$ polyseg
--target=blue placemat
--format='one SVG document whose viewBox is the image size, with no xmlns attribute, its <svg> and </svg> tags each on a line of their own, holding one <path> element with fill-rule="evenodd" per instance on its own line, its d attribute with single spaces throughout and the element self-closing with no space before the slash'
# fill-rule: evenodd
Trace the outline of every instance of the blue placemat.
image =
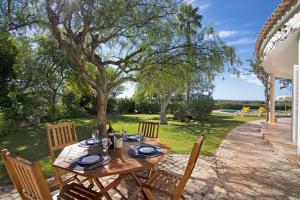
<svg viewBox="0 0 300 200">
<path fill-rule="evenodd" d="M 86 165 L 80 165 L 78 162 L 78 160 L 73 162 L 71 165 L 71 167 L 73 170 L 80 171 L 84 171 L 98 169 L 96 168 L 102 167 L 108 164 L 111 160 L 110 156 L 104 156 L 104 159 L 100 162 L 94 163 L 96 164 Z"/>
<path fill-rule="evenodd" d="M 157 151 L 155 153 L 149 154 L 145 154 L 139 153 L 138 148 L 141 146 L 134 146 L 132 147 L 128 150 L 128 154 L 133 157 L 143 159 L 152 158 L 160 156 L 164 154 L 160 147 L 156 146 L 153 147 L 155 147 Z"/>
<path fill-rule="evenodd" d="M 135 142 L 139 140 L 136 139 L 132 139 L 127 137 L 134 136 L 136 136 L 138 134 L 131 134 L 123 136 L 123 141 L 128 142 Z M 142 138 L 141 141 L 145 140 L 144 139 L 144 137 L 142 134 Z"/>
</svg>

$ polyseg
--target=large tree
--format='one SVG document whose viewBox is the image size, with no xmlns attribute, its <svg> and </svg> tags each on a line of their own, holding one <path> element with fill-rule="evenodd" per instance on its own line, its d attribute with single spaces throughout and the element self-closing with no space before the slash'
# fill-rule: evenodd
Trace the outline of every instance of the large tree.
<svg viewBox="0 0 300 200">
<path fill-rule="evenodd" d="M 185 87 L 187 82 L 189 81 L 191 76 L 187 70 L 184 64 L 178 64 L 174 65 L 163 65 L 158 67 L 154 70 L 149 71 L 142 76 L 139 82 L 138 89 L 137 93 L 141 93 L 144 95 L 156 98 L 160 104 L 160 124 L 165 125 L 163 124 L 168 124 L 166 115 L 167 111 L 167 107 L 170 102 L 172 96 L 178 93 L 185 91 Z"/>
<path fill-rule="evenodd" d="M 50 31 L 58 43 L 60 48 L 65 51 L 76 65 L 81 75 L 88 84 L 95 90 L 97 97 L 97 124 L 101 133 L 104 134 L 105 130 L 107 100 L 114 90 L 127 81 L 135 81 L 135 72 L 142 72 L 145 66 L 156 61 L 159 54 L 171 51 L 182 46 L 179 42 L 176 46 L 169 46 L 160 45 L 160 39 L 164 37 L 170 37 L 173 31 L 170 27 L 170 23 L 175 19 L 173 13 L 176 11 L 178 2 L 174 0 L 164 1 L 149 0 L 145 1 L 133 0 L 135 1 L 121 1 L 115 0 L 111 1 L 81 0 L 51 0 L 29 1 L 8 1 L 2 4 L 2 18 L 6 23 L 9 30 L 34 24 L 41 28 L 45 28 Z"/>
</svg>

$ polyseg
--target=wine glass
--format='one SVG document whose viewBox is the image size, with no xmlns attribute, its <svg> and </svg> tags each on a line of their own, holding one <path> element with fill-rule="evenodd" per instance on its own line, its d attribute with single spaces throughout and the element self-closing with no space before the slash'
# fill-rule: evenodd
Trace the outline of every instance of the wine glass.
<svg viewBox="0 0 300 200">
<path fill-rule="evenodd" d="M 95 140 L 97 139 L 97 131 L 95 130 L 93 131 L 92 132 L 92 139 Z"/>
<path fill-rule="evenodd" d="M 109 140 L 107 137 L 103 137 L 102 140 L 102 144 L 103 148 L 106 153 L 106 157 L 105 155 L 106 158 L 108 156 L 108 152 Z"/>
<path fill-rule="evenodd" d="M 143 135 L 140 133 L 139 132 L 136 136 L 136 138 L 138 141 L 138 146 L 141 146 L 141 142 Z"/>
<path fill-rule="evenodd" d="M 128 132 L 128 127 L 127 126 L 123 126 L 122 129 L 122 133 L 123 131 L 124 136 L 126 136 Z"/>
</svg>

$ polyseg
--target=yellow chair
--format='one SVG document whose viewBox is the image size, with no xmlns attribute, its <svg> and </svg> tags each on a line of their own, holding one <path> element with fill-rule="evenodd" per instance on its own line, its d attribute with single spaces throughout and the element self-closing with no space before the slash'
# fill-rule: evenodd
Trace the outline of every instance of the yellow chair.
<svg viewBox="0 0 300 200">
<path fill-rule="evenodd" d="M 266 113 L 266 110 L 264 106 L 260 106 L 258 110 L 258 115 L 260 116 Z"/>
<path fill-rule="evenodd" d="M 246 114 L 250 112 L 250 107 L 248 106 L 243 106 L 242 111 L 241 110 L 242 114 Z"/>
</svg>

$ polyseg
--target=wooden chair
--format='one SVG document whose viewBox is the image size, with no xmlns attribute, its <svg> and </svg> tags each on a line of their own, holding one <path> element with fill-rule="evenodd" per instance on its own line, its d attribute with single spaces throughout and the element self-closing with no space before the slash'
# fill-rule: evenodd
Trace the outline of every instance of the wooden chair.
<svg viewBox="0 0 300 200">
<path fill-rule="evenodd" d="M 68 122 L 66 123 L 57 124 L 53 125 L 47 124 L 46 127 L 48 146 L 52 162 L 54 162 L 56 158 L 55 153 L 60 150 L 61 150 L 67 146 L 77 143 L 77 138 L 74 123 L 72 122 Z"/>
<path fill-rule="evenodd" d="M 77 143 L 77 138 L 76 133 L 75 126 L 73 122 L 66 122 L 68 123 L 64 123 L 52 125 L 48 124 L 46 125 L 46 129 L 48 144 L 49 151 L 52 162 L 52 163 L 55 161 L 56 157 L 56 152 L 60 151 L 67 146 Z M 61 174 L 61 172 L 57 171 L 56 172 L 52 185 L 54 187 L 58 185 L 59 183 L 61 187 L 64 183 L 66 183 L 75 179 L 79 182 L 84 182 L 85 181 L 89 179 L 85 179 L 82 181 L 80 181 L 76 175 L 70 177 L 65 180 L 62 181 L 61 176 L 67 174 Z M 92 185 L 94 183 L 90 180 L 89 180 Z"/>
<path fill-rule="evenodd" d="M 181 196 L 184 200 L 185 198 L 182 194 L 187 183 L 191 175 L 197 161 L 204 139 L 204 135 L 202 135 L 196 143 L 194 143 L 192 151 L 187 165 L 183 176 L 175 175 L 169 173 L 169 172 L 162 170 L 155 171 L 151 177 L 142 185 L 142 192 L 146 199 L 153 200 L 154 198 L 153 194 L 151 193 L 151 189 L 152 190 L 170 198 L 172 200 L 178 200 Z"/>
<path fill-rule="evenodd" d="M 140 121 L 139 124 L 138 129 L 138 133 L 142 134 L 146 137 L 153 138 L 158 138 L 159 131 L 159 127 L 160 123 L 158 122 L 148 122 Z"/>
<path fill-rule="evenodd" d="M 138 129 L 138 133 L 144 135 L 145 137 L 152 138 L 158 138 L 159 131 L 159 127 L 160 123 L 158 122 L 150 122 L 140 121 L 139 124 Z M 149 178 L 153 169 L 149 169 L 151 170 L 143 170 L 137 173 L 137 176 L 140 178 L 145 179 Z"/>
<path fill-rule="evenodd" d="M 20 195 L 21 199 L 38 200 L 48 200 L 52 199 L 51 193 L 47 183 L 42 173 L 40 165 L 37 163 L 33 163 L 16 156 L 12 155 L 7 149 L 1 150 L 1 155 L 10 177 L 16 189 Z M 58 195 L 58 199 L 64 199 L 68 200 L 73 199 L 100 199 L 100 194 L 81 185 L 75 183 L 64 186 Z"/>
</svg>

